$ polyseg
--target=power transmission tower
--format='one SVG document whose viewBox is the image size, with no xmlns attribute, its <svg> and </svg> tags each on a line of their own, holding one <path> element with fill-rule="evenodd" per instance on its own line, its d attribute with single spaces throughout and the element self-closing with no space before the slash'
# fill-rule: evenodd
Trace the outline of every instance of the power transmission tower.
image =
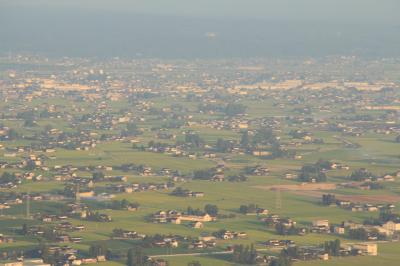
<svg viewBox="0 0 400 266">
<path fill-rule="evenodd" d="M 80 204 L 80 183 L 78 182 L 76 186 L 76 190 L 75 195 L 76 204 Z"/>
<path fill-rule="evenodd" d="M 26 218 L 29 219 L 30 219 L 31 215 L 30 214 L 30 191 L 28 190 L 27 194 L 26 209 Z"/>
<path fill-rule="evenodd" d="M 281 191 L 278 187 L 275 191 L 275 208 L 278 210 L 282 208 L 282 204 Z"/>
</svg>

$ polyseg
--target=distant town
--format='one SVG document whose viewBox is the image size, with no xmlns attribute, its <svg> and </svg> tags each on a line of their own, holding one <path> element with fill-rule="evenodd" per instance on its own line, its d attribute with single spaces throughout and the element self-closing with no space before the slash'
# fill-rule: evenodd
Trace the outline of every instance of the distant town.
<svg viewBox="0 0 400 266">
<path fill-rule="evenodd" d="M 364 59 L 353 56 L 333 56 L 320 58 L 256 59 L 218 59 L 179 60 L 108 58 L 48 58 L 40 55 L 10 53 L 0 58 L 0 265 L 11 266 L 82 265 L 88 264 L 113 265 L 266 265 L 270 266 L 355 265 L 354 261 L 385 263 L 382 253 L 399 261 L 400 210 L 400 58 Z"/>
</svg>

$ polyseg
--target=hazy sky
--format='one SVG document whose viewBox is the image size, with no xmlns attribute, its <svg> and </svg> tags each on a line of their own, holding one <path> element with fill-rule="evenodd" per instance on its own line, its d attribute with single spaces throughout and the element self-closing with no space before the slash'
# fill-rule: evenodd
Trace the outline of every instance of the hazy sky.
<svg viewBox="0 0 400 266">
<path fill-rule="evenodd" d="M 152 57 L 188 57 L 298 55 L 302 56 L 342 54 L 385 55 L 400 55 L 400 0 L 0 0 L 0 52 L 11 52 L 28 51 L 59 55 L 140 55 Z M 215 37 L 211 38 L 207 32 L 215 32 Z"/>
<path fill-rule="evenodd" d="M 354 21 L 359 20 L 365 22 L 371 21 L 376 22 L 388 21 L 391 22 L 400 22 L 400 17 L 399 13 L 400 7 L 400 0 L 0 0 L 7 5 L 25 7 L 33 6 L 45 8 L 63 8 L 67 7 L 93 9 L 97 9 L 137 13 L 206 17 L 227 17 L 250 18 L 275 19 L 308 19 L 312 20 L 316 19 L 343 20 Z"/>
</svg>

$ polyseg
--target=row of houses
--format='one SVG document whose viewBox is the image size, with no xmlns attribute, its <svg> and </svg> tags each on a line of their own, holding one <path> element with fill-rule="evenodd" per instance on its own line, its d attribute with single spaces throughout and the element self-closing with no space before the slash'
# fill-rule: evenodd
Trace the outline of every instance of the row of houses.
<svg viewBox="0 0 400 266">
<path fill-rule="evenodd" d="M 174 184 L 169 182 L 170 183 L 158 183 L 160 184 L 154 183 L 142 183 L 122 184 L 112 184 L 106 185 L 106 189 L 116 193 L 129 193 L 147 191 L 167 190 L 174 186 Z"/>
<path fill-rule="evenodd" d="M 395 234 L 398 234 L 400 231 L 400 221 L 391 221 L 391 220 L 378 225 L 374 225 L 362 224 L 351 222 L 343 222 L 343 227 L 349 229 L 363 229 L 367 232 L 368 236 L 368 240 L 377 240 L 377 234 L 383 235 L 383 236 L 387 237 L 391 237 Z"/>
<path fill-rule="evenodd" d="M 247 236 L 248 235 L 244 232 L 238 232 L 227 230 L 221 230 L 214 233 L 212 234 L 216 237 L 220 239 L 226 240 L 242 238 L 246 238 Z"/>
<path fill-rule="evenodd" d="M 5 243 L 12 243 L 14 242 L 14 238 L 7 236 L 6 236 L 2 234 L 0 234 L 0 244 Z"/>
<path fill-rule="evenodd" d="M 171 210 L 167 211 L 159 211 L 152 215 L 151 217 L 151 221 L 155 223 L 170 223 L 179 224 L 184 221 L 191 222 L 209 222 L 214 221 L 217 219 L 216 218 L 209 215 L 210 214 L 196 215 L 188 215 L 178 211 L 174 210 Z"/>
<path fill-rule="evenodd" d="M 385 208 L 392 210 L 395 208 L 395 204 L 378 204 L 366 203 L 360 204 L 362 203 L 354 203 L 349 200 L 336 199 L 336 195 L 332 194 L 323 194 L 322 197 L 322 204 L 324 205 L 331 206 L 335 206 L 355 212 L 362 212 L 360 211 L 373 212 L 378 211 Z"/>
</svg>

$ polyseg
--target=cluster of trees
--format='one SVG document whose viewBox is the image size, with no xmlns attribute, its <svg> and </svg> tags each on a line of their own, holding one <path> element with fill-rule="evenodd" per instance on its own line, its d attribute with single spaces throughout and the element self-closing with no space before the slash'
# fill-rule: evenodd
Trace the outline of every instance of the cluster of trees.
<svg viewBox="0 0 400 266">
<path fill-rule="evenodd" d="M 243 132 L 241 138 L 240 142 L 240 146 L 244 149 L 249 150 L 249 151 L 258 149 L 267 150 L 272 153 L 266 157 L 272 158 L 276 158 L 291 155 L 292 152 L 287 150 L 282 149 L 278 139 L 270 128 L 263 127 L 257 130 L 255 134 L 251 136 L 247 131 Z"/>
<path fill-rule="evenodd" d="M 315 166 L 323 170 L 330 170 L 332 169 L 332 165 L 331 161 L 326 160 L 322 159 L 319 159 L 315 164 Z"/>
<path fill-rule="evenodd" d="M 326 252 L 331 256 L 339 256 L 340 254 L 340 244 L 341 244 L 339 239 L 337 239 L 333 241 L 326 241 L 324 244 L 324 248 L 325 252 Z"/>
<path fill-rule="evenodd" d="M 185 144 L 191 145 L 192 146 L 196 148 L 199 148 L 203 146 L 204 144 L 204 140 L 197 134 L 191 132 L 187 132 L 185 135 Z"/>
<path fill-rule="evenodd" d="M 288 134 L 293 138 L 300 139 L 304 138 L 304 137 L 309 135 L 309 133 L 305 131 L 301 130 L 291 130 Z"/>
<path fill-rule="evenodd" d="M 216 143 L 215 146 L 215 150 L 218 152 L 223 153 L 227 153 L 232 151 L 235 145 L 235 142 L 231 140 L 225 140 L 221 138 L 219 138 Z"/>
<path fill-rule="evenodd" d="M 125 164 L 117 165 L 113 166 L 113 169 L 118 170 L 125 172 L 131 171 L 142 172 L 146 167 L 145 165 L 141 164 L 137 165 L 132 163 L 129 163 Z"/>
<path fill-rule="evenodd" d="M 239 208 L 239 212 L 244 214 L 251 213 L 256 213 L 257 209 L 258 209 L 258 205 L 256 204 L 249 204 L 247 205 L 241 205 Z"/>
<path fill-rule="evenodd" d="M 96 211 L 97 212 L 91 211 L 87 211 L 86 219 L 90 221 L 103 222 L 110 222 L 111 220 L 111 219 L 108 215 L 104 214 L 102 214 Z"/>
<path fill-rule="evenodd" d="M 49 247 L 44 243 L 40 243 L 39 246 L 39 252 L 44 262 L 52 265 L 56 265 L 59 262 L 63 260 L 63 255 L 58 252 L 53 253 L 55 254 L 51 254 L 49 251 Z"/>
<path fill-rule="evenodd" d="M 20 137 L 17 131 L 13 129 L 10 129 L 8 130 L 6 135 L 1 135 L 0 137 L 0 141 L 5 141 L 9 140 L 12 141 L 18 139 Z M 2 128 L 1 125 L 0 128 Z"/>
<path fill-rule="evenodd" d="M 54 229 L 56 228 L 52 227 L 44 227 L 43 230 L 43 238 L 48 240 L 51 241 L 56 241 L 58 236 L 59 236 L 63 233 Z"/>
<path fill-rule="evenodd" d="M 365 179 L 369 179 L 373 180 L 376 179 L 376 176 L 374 175 L 366 169 L 365 168 L 361 168 L 352 172 L 348 179 L 350 179 L 354 181 L 364 181 Z"/>
<path fill-rule="evenodd" d="M 261 174 L 264 175 L 268 175 L 269 173 L 269 169 L 265 167 L 262 167 L 261 165 L 258 165 L 254 166 L 246 166 L 243 170 L 245 174 L 250 175 L 255 175 L 258 170 L 261 169 L 259 170 L 263 169 Z"/>
<path fill-rule="evenodd" d="M 326 175 L 323 171 L 323 167 L 322 169 L 318 164 L 313 164 L 315 165 L 306 165 L 301 168 L 300 173 L 298 179 L 303 182 L 324 182 L 327 180 L 327 176 Z"/>
<path fill-rule="evenodd" d="M 204 206 L 204 211 L 200 210 L 199 208 L 195 209 L 189 206 L 186 211 L 187 216 L 188 215 L 192 215 L 201 216 L 205 214 L 209 214 L 211 216 L 217 216 L 219 211 L 219 210 L 217 206 L 212 204 L 208 204 Z"/>
<path fill-rule="evenodd" d="M 24 127 L 33 127 L 37 125 L 35 119 L 35 112 L 31 111 L 25 111 L 17 114 L 17 118 L 25 120 L 24 121 Z"/>
<path fill-rule="evenodd" d="M 229 103 L 225 106 L 224 113 L 228 116 L 233 116 L 241 114 L 244 114 L 246 110 L 246 106 L 242 104 L 234 103 Z"/>
<path fill-rule="evenodd" d="M 101 206 L 108 209 L 119 210 L 125 210 L 131 208 L 137 208 L 141 205 L 140 204 L 136 202 L 132 203 L 125 199 L 121 200 L 116 200 L 103 202 L 103 206 Z"/>
<path fill-rule="evenodd" d="M 252 139 L 252 140 L 251 144 L 254 146 L 270 146 L 279 145 L 279 143 L 275 135 L 271 129 L 267 128 L 259 128 L 261 129 L 257 130 Z"/>
<path fill-rule="evenodd" d="M 256 131 L 256 133 L 252 136 L 249 135 L 248 131 L 243 132 L 242 134 L 240 143 L 243 148 L 248 148 L 260 146 L 272 146 L 280 143 L 279 142 L 271 129 L 267 128 L 261 128 Z"/>
<path fill-rule="evenodd" d="M 106 243 L 104 242 L 97 242 L 99 243 L 92 244 L 89 249 L 89 255 L 93 257 L 102 256 L 107 256 L 110 254 L 110 250 L 108 248 Z"/>
<path fill-rule="evenodd" d="M 277 234 L 282 235 L 298 235 L 301 231 L 301 229 L 294 226 L 295 225 L 287 226 L 281 223 L 277 223 L 275 226 L 275 231 L 276 229 Z"/>
<path fill-rule="evenodd" d="M 236 245 L 233 247 L 233 251 L 232 260 L 233 262 L 242 264 L 251 265 L 256 263 L 257 256 L 257 252 L 253 245 L 248 246 L 240 245 Z"/>
<path fill-rule="evenodd" d="M 368 187 L 372 190 L 376 190 L 383 189 L 384 187 L 381 183 L 375 182 L 366 182 L 361 185 L 366 186 L 370 186 Z"/>
<path fill-rule="evenodd" d="M 193 172 L 193 179 L 205 180 L 209 180 L 213 177 L 215 173 L 215 169 L 212 168 L 210 169 L 197 170 Z"/>
<path fill-rule="evenodd" d="M 40 243 L 39 245 L 38 254 L 33 255 L 34 258 L 40 255 L 44 262 L 53 265 L 64 265 L 67 258 L 66 255 L 60 252 L 51 252 L 49 251 L 49 247 L 48 245 L 44 243 Z M 102 256 L 106 256 L 107 259 L 111 258 L 112 255 L 110 250 L 109 250 L 104 242 L 99 242 L 101 243 L 97 243 L 90 245 L 89 251 L 89 255 L 92 257 Z M 30 257 L 28 252 L 25 251 L 23 254 L 26 256 L 27 255 Z"/>
<path fill-rule="evenodd" d="M 358 240 L 362 240 L 365 241 L 371 239 L 369 238 L 380 240 L 386 240 L 386 236 L 382 234 L 381 235 L 377 229 L 373 229 L 368 231 L 366 229 L 362 228 L 358 228 L 356 229 L 350 229 L 349 232 L 349 238 Z"/>
<path fill-rule="evenodd" d="M 336 204 L 336 198 L 334 194 L 323 194 L 322 197 L 322 203 L 323 205 L 327 205 Z"/>
<path fill-rule="evenodd" d="M 199 104 L 198 106 L 198 110 L 202 112 L 219 112 L 223 113 L 227 116 L 235 116 L 240 114 L 244 114 L 247 108 L 245 105 L 237 103 L 229 103 L 225 105 L 218 104 L 212 103 L 209 103 L 205 104 Z"/>
<path fill-rule="evenodd" d="M 358 240 L 362 240 L 364 241 L 368 240 L 369 236 L 369 234 L 366 229 L 362 228 L 359 228 L 355 229 L 350 229 L 349 232 L 349 238 Z"/>
<path fill-rule="evenodd" d="M 167 143 L 157 142 L 156 142 L 152 140 L 148 142 L 147 147 L 150 148 L 160 150 L 160 151 L 165 149 L 169 146 Z"/>
<path fill-rule="evenodd" d="M 120 228 L 114 228 L 112 232 L 113 237 L 122 237 L 125 231 L 124 229 Z"/>
<path fill-rule="evenodd" d="M 240 175 L 231 175 L 227 177 L 228 181 L 233 182 L 244 182 L 248 180 L 247 176 L 239 174 Z"/>
<path fill-rule="evenodd" d="M 269 265 L 270 266 L 291 266 L 292 264 L 292 262 L 290 258 L 283 255 L 280 255 L 277 259 L 273 259 Z"/>
<path fill-rule="evenodd" d="M 192 215 L 201 216 L 205 214 L 206 213 L 198 208 L 195 209 L 190 206 L 189 206 L 186 211 L 185 213 L 188 215 Z"/>
<path fill-rule="evenodd" d="M 19 232 L 21 233 L 19 234 L 26 235 L 29 233 L 29 229 L 26 223 L 25 222 L 22 226 L 21 230 Z"/>
<path fill-rule="evenodd" d="M 64 191 L 63 189 L 62 194 L 66 196 L 71 198 L 75 198 L 77 195 L 77 185 L 72 183 L 66 183 L 64 186 Z M 88 191 L 87 188 L 82 189 L 84 190 L 80 190 L 80 192 L 86 192 Z"/>
<path fill-rule="evenodd" d="M 157 234 L 153 235 L 146 235 L 146 237 L 140 242 L 140 246 L 144 248 L 152 248 L 156 247 L 155 243 L 162 241 L 166 238 L 178 238 L 183 239 L 183 237 L 176 235 L 166 235 Z"/>
<path fill-rule="evenodd" d="M 36 167 L 36 165 L 34 161 L 32 160 L 28 160 L 26 163 L 25 167 L 23 168 L 30 171 L 35 169 Z"/>
<path fill-rule="evenodd" d="M 142 131 L 138 128 L 136 124 L 132 123 L 128 123 L 125 129 L 121 131 L 121 135 L 124 136 L 136 136 L 142 134 Z"/>
<path fill-rule="evenodd" d="M 15 183 L 19 182 L 19 180 L 14 173 L 4 172 L 3 173 L 0 177 L 0 184 Z"/>
<path fill-rule="evenodd" d="M 55 229 L 54 226 L 38 226 L 39 230 L 43 231 L 43 236 L 42 234 L 43 239 L 45 239 L 51 242 L 55 242 L 60 235 L 64 234 L 65 233 Z M 17 231 L 22 235 L 27 236 L 25 235 L 29 235 L 32 233 L 29 229 L 28 225 L 24 223 L 21 228 L 21 229 Z"/>
<path fill-rule="evenodd" d="M 298 251 L 297 247 L 289 247 L 287 248 L 282 250 L 277 259 L 272 260 L 269 266 L 291 266 L 292 264 L 292 258 L 297 258 L 298 256 Z"/>
<path fill-rule="evenodd" d="M 212 204 L 209 204 L 205 205 L 204 209 L 205 213 L 209 214 L 210 216 L 214 216 L 214 217 L 218 215 L 219 210 L 217 206 Z"/>
<path fill-rule="evenodd" d="M 187 196 L 190 191 L 189 189 L 184 189 L 180 187 L 178 187 L 174 189 L 170 194 L 174 196 L 178 196 L 183 197 Z"/>
<path fill-rule="evenodd" d="M 180 120 L 172 119 L 174 120 L 169 120 L 165 122 L 162 126 L 162 128 L 173 129 L 181 128 L 185 124 L 184 121 Z"/>
<path fill-rule="evenodd" d="M 51 253 L 49 251 L 49 247 L 43 242 L 39 244 L 38 254 L 36 255 L 40 255 L 44 262 L 53 265 L 58 265 L 65 261 L 65 255 L 59 252 Z M 106 243 L 104 242 L 100 242 L 91 245 L 88 252 L 91 257 L 104 256 L 108 259 L 112 256 L 111 252 L 107 247 Z M 27 255 L 26 251 L 23 255 Z"/>
<path fill-rule="evenodd" d="M 145 256 L 145 255 L 142 248 L 138 246 L 129 249 L 127 255 L 127 260 L 126 265 L 129 266 L 143 266 L 148 265 L 147 262 L 147 256 Z"/>
<path fill-rule="evenodd" d="M 226 233 L 228 230 L 224 229 L 221 229 L 217 231 L 212 233 L 212 235 L 218 238 L 222 238 Z"/>
<path fill-rule="evenodd" d="M 400 221 L 400 215 L 393 212 L 393 209 L 388 206 L 385 206 L 387 207 L 381 209 L 379 215 L 379 221 L 383 223 L 387 222 L 388 221 Z"/>
<path fill-rule="evenodd" d="M 97 172 L 92 173 L 92 178 L 93 182 L 99 182 L 104 181 L 105 177 L 104 173 L 100 171 L 95 171 Z"/>
</svg>

